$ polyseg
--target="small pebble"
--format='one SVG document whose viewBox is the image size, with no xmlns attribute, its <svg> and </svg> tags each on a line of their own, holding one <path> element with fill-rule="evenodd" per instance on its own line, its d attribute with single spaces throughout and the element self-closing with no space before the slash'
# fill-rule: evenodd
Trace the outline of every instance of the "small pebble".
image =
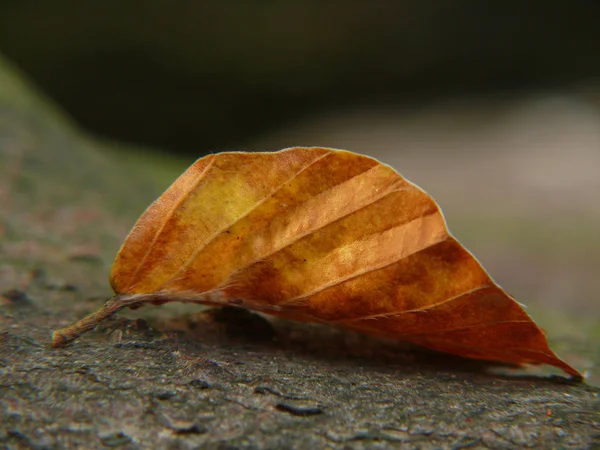
<svg viewBox="0 0 600 450">
<path fill-rule="evenodd" d="M 277 410 L 298 416 L 309 416 L 323 414 L 324 411 L 319 407 L 313 406 L 302 406 L 286 403 L 278 403 L 275 407 Z"/>
<path fill-rule="evenodd" d="M 116 447 L 120 446 L 125 445 L 131 442 L 132 440 L 128 435 L 121 431 L 107 434 L 99 436 L 100 440 L 104 446 L 111 447 Z"/>
<path fill-rule="evenodd" d="M 205 427 L 200 425 L 196 422 L 192 420 L 174 418 L 168 416 L 162 413 L 158 418 L 159 422 L 164 426 L 170 429 L 179 434 L 202 434 L 208 431 Z"/>
<path fill-rule="evenodd" d="M 10 289 L 10 290 L 3 292 L 2 295 L 3 298 L 14 304 L 23 306 L 27 305 L 31 305 L 31 301 L 25 292 L 17 289 Z"/>
<path fill-rule="evenodd" d="M 205 390 L 203 389 L 208 389 L 212 387 L 208 382 L 200 379 L 194 379 L 189 382 L 189 385 L 195 388 Z"/>
</svg>

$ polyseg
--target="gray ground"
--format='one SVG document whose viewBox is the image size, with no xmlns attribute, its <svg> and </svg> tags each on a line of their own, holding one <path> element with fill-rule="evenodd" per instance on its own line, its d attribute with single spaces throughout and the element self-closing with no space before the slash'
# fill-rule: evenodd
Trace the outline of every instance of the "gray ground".
<svg viewBox="0 0 600 450">
<path fill-rule="evenodd" d="M 50 332 L 96 308 L 111 294 L 106 278 L 117 247 L 140 212 L 181 169 L 181 162 L 161 160 L 142 149 L 114 152 L 115 145 L 100 144 L 83 135 L 25 88 L 7 69 L 0 70 L 0 184 L 0 428 L 0 448 L 408 448 L 593 448 L 600 445 L 600 390 L 596 387 L 599 361 L 597 321 L 576 315 L 578 311 L 597 311 L 597 291 L 585 290 L 590 300 L 570 309 L 554 301 L 550 307 L 532 305 L 534 316 L 547 329 L 552 346 L 571 363 L 588 375 L 588 383 L 572 384 L 559 377 L 537 377 L 469 361 L 323 327 L 277 321 L 235 311 L 202 312 L 195 308 L 150 307 L 117 316 L 62 350 L 49 348 Z M 588 240 L 541 254 L 540 220 L 530 234 L 508 220 L 499 224 L 487 216 L 469 220 L 467 215 L 457 222 L 458 231 L 485 250 L 487 226 L 493 222 L 498 245 L 489 247 L 482 260 L 493 260 L 494 249 L 508 248 L 493 271 L 509 281 L 513 272 L 545 273 L 543 264 L 511 266 L 515 241 L 533 236 L 522 244 L 522 256 L 552 267 L 557 254 L 565 254 L 582 267 L 580 248 L 598 244 Z M 524 281 L 514 286 L 528 295 L 539 294 L 543 281 L 528 284 Z M 580 219 L 592 229 L 597 224 L 591 216 Z"/>
</svg>

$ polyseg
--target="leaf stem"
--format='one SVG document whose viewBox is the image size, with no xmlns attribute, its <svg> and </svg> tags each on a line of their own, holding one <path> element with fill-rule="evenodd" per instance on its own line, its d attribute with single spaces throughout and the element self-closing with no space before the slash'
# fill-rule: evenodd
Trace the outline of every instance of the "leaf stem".
<svg viewBox="0 0 600 450">
<path fill-rule="evenodd" d="M 75 339 L 82 334 L 92 329 L 100 322 L 119 310 L 127 306 L 118 297 L 114 297 L 109 300 L 99 309 L 80 320 L 66 327 L 57 330 L 52 333 L 52 347 L 60 347 Z"/>
</svg>

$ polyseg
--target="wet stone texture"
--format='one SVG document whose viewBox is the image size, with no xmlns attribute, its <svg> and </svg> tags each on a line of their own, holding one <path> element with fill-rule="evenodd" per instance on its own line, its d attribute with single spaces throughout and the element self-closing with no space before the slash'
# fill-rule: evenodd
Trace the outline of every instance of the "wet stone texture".
<svg viewBox="0 0 600 450">
<path fill-rule="evenodd" d="M 220 448 L 224 449 L 303 448 L 494 448 L 589 448 L 600 443 L 600 397 L 597 389 L 581 384 L 571 384 L 560 379 L 496 376 L 477 363 L 413 349 L 323 327 L 278 321 L 257 333 L 255 326 L 240 334 L 240 321 L 263 322 L 259 316 L 245 317 L 220 310 L 217 324 L 212 313 L 178 315 L 154 308 L 147 324 L 144 320 L 118 318 L 100 326 L 64 349 L 50 349 L 49 338 L 52 328 L 75 316 L 68 309 L 69 303 L 79 300 L 74 293 L 63 294 L 60 304 L 42 304 L 43 290 L 31 287 L 31 304 L 9 303 L 3 305 L 0 359 L 0 448 Z"/>
</svg>

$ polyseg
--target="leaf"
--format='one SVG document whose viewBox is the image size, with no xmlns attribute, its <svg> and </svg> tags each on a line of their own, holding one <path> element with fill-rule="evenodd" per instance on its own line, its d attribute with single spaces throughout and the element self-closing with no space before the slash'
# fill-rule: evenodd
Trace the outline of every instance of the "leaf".
<svg viewBox="0 0 600 450">
<path fill-rule="evenodd" d="M 200 158 L 140 217 L 115 259 L 110 280 L 116 296 L 96 312 L 73 325 L 53 333 L 53 346 L 58 346 L 74 338 L 120 308 L 177 301 L 216 305 L 235 305 L 291 319 L 334 324 L 368 334 L 396 338 L 460 356 L 512 363 L 546 363 L 560 368 L 576 378 L 582 376 L 550 351 L 543 332 L 513 299 L 495 284 L 476 259 L 449 234 L 441 211 L 431 197 L 388 166 L 368 157 L 345 151 L 322 148 L 293 148 L 274 153 L 220 153 Z"/>
</svg>

